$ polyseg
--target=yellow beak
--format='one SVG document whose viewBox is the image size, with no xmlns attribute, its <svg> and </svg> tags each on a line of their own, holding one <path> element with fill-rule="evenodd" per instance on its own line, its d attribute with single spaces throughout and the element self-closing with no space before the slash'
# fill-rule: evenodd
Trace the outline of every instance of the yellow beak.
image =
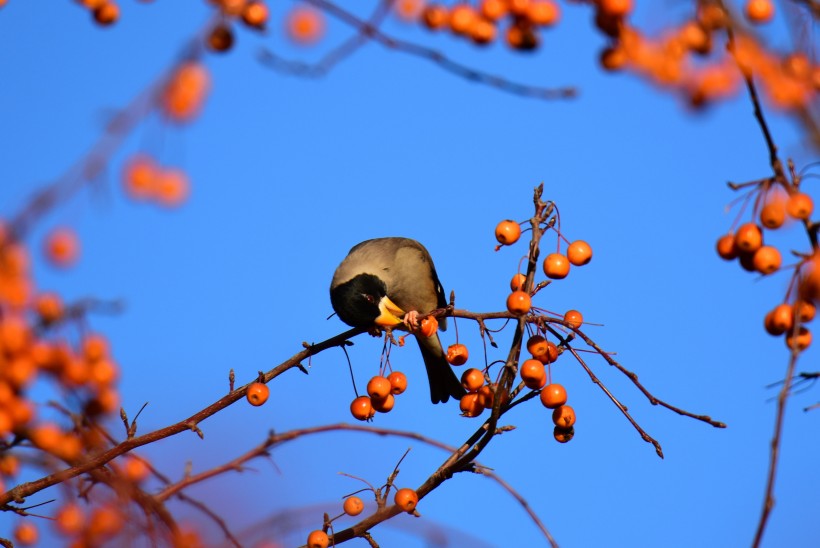
<svg viewBox="0 0 820 548">
<path fill-rule="evenodd" d="M 386 295 L 379 301 L 379 309 L 381 313 L 375 320 L 376 324 L 382 327 L 392 327 L 402 323 L 401 317 L 405 315 L 405 312 L 391 301 Z"/>
</svg>

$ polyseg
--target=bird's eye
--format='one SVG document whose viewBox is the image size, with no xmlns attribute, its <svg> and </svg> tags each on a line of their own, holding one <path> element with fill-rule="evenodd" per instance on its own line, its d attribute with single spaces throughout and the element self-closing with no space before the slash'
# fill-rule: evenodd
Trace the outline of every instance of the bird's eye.
<svg viewBox="0 0 820 548">
<path fill-rule="evenodd" d="M 362 295 L 367 301 L 371 303 L 375 303 L 375 298 L 373 295 L 367 294 L 362 294 Z"/>
</svg>

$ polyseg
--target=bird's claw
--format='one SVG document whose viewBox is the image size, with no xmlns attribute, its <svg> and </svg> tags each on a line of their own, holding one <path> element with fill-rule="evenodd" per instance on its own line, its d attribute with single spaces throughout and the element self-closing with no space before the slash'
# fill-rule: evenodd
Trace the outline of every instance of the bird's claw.
<svg viewBox="0 0 820 548">
<path fill-rule="evenodd" d="M 402 321 L 407 328 L 409 332 L 414 333 L 418 330 L 420 326 L 419 321 L 419 314 L 416 310 L 411 310 L 406 313 L 403 318 Z"/>
</svg>

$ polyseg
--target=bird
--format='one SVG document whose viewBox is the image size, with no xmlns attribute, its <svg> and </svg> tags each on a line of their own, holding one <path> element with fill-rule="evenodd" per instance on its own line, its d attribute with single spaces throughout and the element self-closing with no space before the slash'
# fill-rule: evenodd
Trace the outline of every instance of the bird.
<svg viewBox="0 0 820 548">
<path fill-rule="evenodd" d="M 401 237 L 386 237 L 367 240 L 354 246 L 335 271 L 330 286 L 331 305 L 341 320 L 352 327 L 375 329 L 389 328 L 406 330 L 414 333 L 427 371 L 431 400 L 434 404 L 447 402 L 451 396 L 459 400 L 466 392 L 447 361 L 437 332 L 427 338 L 417 330 L 418 318 L 424 314 L 447 305 L 444 293 L 429 252 L 422 244 L 413 239 Z M 441 318 L 438 325 L 442 330 L 446 330 L 446 318 Z"/>
</svg>

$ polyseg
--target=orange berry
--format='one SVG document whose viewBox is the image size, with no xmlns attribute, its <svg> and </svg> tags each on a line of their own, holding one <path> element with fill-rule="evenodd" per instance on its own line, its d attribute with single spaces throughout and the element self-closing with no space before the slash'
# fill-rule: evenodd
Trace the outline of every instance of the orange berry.
<svg viewBox="0 0 820 548">
<path fill-rule="evenodd" d="M 155 197 L 158 203 L 167 207 L 175 207 L 179 206 L 187 200 L 190 192 L 190 182 L 185 172 L 179 169 L 165 169 L 156 174 L 155 181 Z"/>
<path fill-rule="evenodd" d="M 102 359 L 94 362 L 88 367 L 88 380 L 93 383 L 99 386 L 107 386 L 112 384 L 119 378 L 119 369 L 115 363 L 106 359 Z"/>
<path fill-rule="evenodd" d="M 797 192 L 790 195 L 786 204 L 786 212 L 793 218 L 801 220 L 805 220 L 809 218 L 813 211 L 813 200 L 808 194 Z"/>
<path fill-rule="evenodd" d="M 475 393 L 484 383 L 484 376 L 482 372 L 474 367 L 469 369 L 465 370 L 461 377 L 461 383 L 462 385 L 468 393 Z"/>
<path fill-rule="evenodd" d="M 494 41 L 497 33 L 496 25 L 492 22 L 478 16 L 473 22 L 468 30 L 468 34 L 474 43 L 480 45 L 485 45 Z"/>
<path fill-rule="evenodd" d="M 495 235 L 498 242 L 503 245 L 511 245 L 519 240 L 521 233 L 521 228 L 519 224 L 512 220 L 504 220 L 498 224 L 495 230 Z"/>
<path fill-rule="evenodd" d="M 567 251 L 567 257 L 570 263 L 575 266 L 580 266 L 588 264 L 591 260 L 592 254 L 592 250 L 588 243 L 582 240 L 576 240 L 569 245 Z"/>
<path fill-rule="evenodd" d="M 34 380 L 37 372 L 36 364 L 26 355 L 21 355 L 11 359 L 5 364 L 5 368 L 3 374 L 8 382 L 16 388 L 21 389 Z"/>
<path fill-rule="evenodd" d="M 556 24 L 559 20 L 561 14 L 559 6 L 552 0 L 532 0 L 527 7 L 525 14 L 526 18 L 535 25 L 544 26 L 548 26 Z"/>
<path fill-rule="evenodd" d="M 114 535 L 120 531 L 124 524 L 124 519 L 121 511 L 117 508 L 110 506 L 101 506 L 93 510 L 89 519 L 88 532 L 93 536 L 105 537 Z"/>
<path fill-rule="evenodd" d="M 215 3 L 218 4 L 222 11 L 225 15 L 234 16 L 238 16 L 242 11 L 246 3 L 246 0 L 211 0 Z"/>
<path fill-rule="evenodd" d="M 531 23 L 523 19 L 519 19 L 508 28 L 506 36 L 507 43 L 511 48 L 522 51 L 532 51 L 538 48 L 539 42 L 539 37 Z"/>
<path fill-rule="evenodd" d="M 39 541 L 39 532 L 36 525 L 30 520 L 24 520 L 18 524 L 14 531 L 14 538 L 17 543 L 22 546 L 33 546 Z"/>
<path fill-rule="evenodd" d="M 622 69 L 629 61 L 629 57 L 623 47 L 609 46 L 603 49 L 602 49 L 599 55 L 599 63 L 604 70 L 611 71 L 616 71 Z"/>
<path fill-rule="evenodd" d="M 543 336 L 536 334 L 529 338 L 526 344 L 527 350 L 535 357 L 544 354 L 547 350 L 547 341 Z"/>
<path fill-rule="evenodd" d="M 453 33 L 464 35 L 468 34 L 471 27 L 478 17 L 478 15 L 472 5 L 464 3 L 460 3 L 453 6 L 450 11 L 449 23 L 450 29 Z"/>
<path fill-rule="evenodd" d="M 44 324 L 50 324 L 56 322 L 62 317 L 63 309 L 62 300 L 59 295 L 52 293 L 41 293 L 35 297 L 33 305 L 36 312 Z"/>
<path fill-rule="evenodd" d="M 447 352 L 447 360 L 451 365 L 458 366 L 465 364 L 468 359 L 468 355 L 469 355 L 467 347 L 462 344 L 458 343 L 449 346 Z"/>
<path fill-rule="evenodd" d="M 224 23 L 217 23 L 210 31 L 206 39 L 206 46 L 212 51 L 219 53 L 229 51 L 232 47 L 234 43 L 234 35 L 230 26 Z"/>
<path fill-rule="evenodd" d="M 166 85 L 162 97 L 162 106 L 166 115 L 173 120 L 179 122 L 191 121 L 200 111 L 210 88 L 210 75 L 205 66 L 195 61 L 188 61 L 181 64 L 175 71 Z"/>
<path fill-rule="evenodd" d="M 366 396 L 359 396 L 353 400 L 350 406 L 351 413 L 357 420 L 364 421 L 370 420 L 375 414 L 370 397 Z"/>
<path fill-rule="evenodd" d="M 385 413 L 390 412 L 393 408 L 395 404 L 395 398 L 391 392 L 385 398 L 381 399 L 376 399 L 374 397 L 371 401 L 374 410 L 378 412 Z"/>
<path fill-rule="evenodd" d="M 781 255 L 777 248 L 770 246 L 762 246 L 753 254 L 753 264 L 755 269 L 763 275 L 767 275 L 777 271 L 780 268 L 782 261 Z"/>
<path fill-rule="evenodd" d="M 801 278 L 798 286 L 800 298 L 806 301 L 820 301 L 820 255 L 816 254 L 811 260 L 806 263 L 801 272 Z"/>
<path fill-rule="evenodd" d="M 526 15 L 527 10 L 532 0 L 507 0 L 510 12 L 515 15 L 522 16 Z"/>
<path fill-rule="evenodd" d="M 81 507 L 75 503 L 69 502 L 58 509 L 54 519 L 54 523 L 58 531 L 62 534 L 70 536 L 80 533 L 85 528 L 86 517 Z"/>
<path fill-rule="evenodd" d="M 482 0 L 479 5 L 479 9 L 483 17 L 491 21 L 496 21 L 502 18 L 507 14 L 508 8 L 506 0 Z"/>
<path fill-rule="evenodd" d="M 524 285 L 526 281 L 526 276 L 520 273 L 516 273 L 511 279 L 510 284 L 511 291 L 516 291 L 524 289 Z"/>
<path fill-rule="evenodd" d="M 64 268 L 70 266 L 76 262 L 79 252 L 79 241 L 75 232 L 71 229 L 66 227 L 63 227 L 52 230 L 46 238 L 45 243 L 45 251 L 46 257 L 53 265 Z"/>
<path fill-rule="evenodd" d="M 573 426 L 576 420 L 575 412 L 572 407 L 563 404 L 562 406 L 555 408 L 552 415 L 552 419 L 555 425 L 567 429 Z"/>
<path fill-rule="evenodd" d="M 428 4 L 423 10 L 421 15 L 424 25 L 431 30 L 438 30 L 447 26 L 449 19 L 449 14 L 447 10 L 444 6 L 437 4 Z"/>
<path fill-rule="evenodd" d="M 777 336 L 791 330 L 793 325 L 794 312 L 792 306 L 784 303 L 777 306 L 772 310 L 766 314 L 764 324 L 766 331 L 772 335 Z"/>
<path fill-rule="evenodd" d="M 774 6 L 771 0 L 747 0 L 744 11 L 747 18 L 754 23 L 765 23 L 771 20 L 774 15 Z"/>
<path fill-rule="evenodd" d="M 82 351 L 84 358 L 90 362 L 103 359 L 109 356 L 109 344 L 104 335 L 92 333 L 87 335 L 86 335 L 82 342 Z"/>
<path fill-rule="evenodd" d="M 19 354 L 25 351 L 28 347 L 32 337 L 28 326 L 24 320 L 17 316 L 0 317 L 0 347 L 6 354 L 11 355 Z"/>
<path fill-rule="evenodd" d="M 745 223 L 739 227 L 735 235 L 735 246 L 740 252 L 753 253 L 759 249 L 762 245 L 763 241 L 762 233 L 759 227 L 753 223 Z"/>
<path fill-rule="evenodd" d="M 384 400 L 387 396 L 391 394 L 392 388 L 391 382 L 385 376 L 374 376 L 369 381 L 366 388 L 368 395 L 374 400 Z"/>
<path fill-rule="evenodd" d="M 394 10 L 400 19 L 410 22 L 416 20 L 424 6 L 424 0 L 396 0 L 394 3 Z"/>
<path fill-rule="evenodd" d="M 545 385 L 540 394 L 540 398 L 542 403 L 545 407 L 553 409 L 564 405 L 567 400 L 567 395 L 566 391 L 562 385 L 555 383 Z"/>
<path fill-rule="evenodd" d="M 610 16 L 617 17 L 623 17 L 631 13 L 633 6 L 632 0 L 599 0 L 598 5 L 600 10 Z"/>
<path fill-rule="evenodd" d="M 562 279 L 566 277 L 570 270 L 570 263 L 566 256 L 560 253 L 550 253 L 545 259 L 543 263 L 543 269 L 547 277 L 553 279 Z"/>
<path fill-rule="evenodd" d="M 438 328 L 438 322 L 436 318 L 432 316 L 428 316 L 421 320 L 420 327 L 420 332 L 423 336 L 427 337 L 431 337 L 437 332 Z"/>
<path fill-rule="evenodd" d="M 479 397 L 477 393 L 469 393 L 462 396 L 459 402 L 459 406 L 463 416 L 470 418 L 478 417 L 483 412 L 484 408 L 479 401 Z"/>
<path fill-rule="evenodd" d="M 523 362 L 519 369 L 519 373 L 523 382 L 528 388 L 535 389 L 541 389 L 546 383 L 546 372 L 543 363 L 536 359 L 530 359 Z"/>
<path fill-rule="evenodd" d="M 815 318 L 816 312 L 816 308 L 814 304 L 810 302 L 804 301 L 798 301 L 795 305 L 796 312 L 801 322 L 811 322 Z"/>
<path fill-rule="evenodd" d="M 402 488 L 397 490 L 394 499 L 395 504 L 401 508 L 404 512 L 412 513 L 416 508 L 418 501 L 418 496 L 414 490 L 407 488 Z"/>
<path fill-rule="evenodd" d="M 574 428 L 570 428 L 566 429 L 558 426 L 555 426 L 553 433 L 554 439 L 560 443 L 566 443 L 571 440 L 574 436 Z"/>
<path fill-rule="evenodd" d="M 513 292 L 508 296 L 506 304 L 509 312 L 516 315 L 524 315 L 528 313 L 531 307 L 531 298 L 529 294 L 523 291 L 519 290 Z"/>
<path fill-rule="evenodd" d="M 364 508 L 364 503 L 359 497 L 355 496 L 350 496 L 345 499 L 343 505 L 343 509 L 345 513 L 351 516 L 356 516 L 361 514 Z"/>
<path fill-rule="evenodd" d="M 269 11 L 267 5 L 261 1 L 252 0 L 244 6 L 241 16 L 244 23 L 251 27 L 263 30 L 269 19 Z"/>
<path fill-rule="evenodd" d="M 270 391 L 268 386 L 264 383 L 260 382 L 255 382 L 250 384 L 246 392 L 247 401 L 254 406 L 261 406 L 268 400 Z"/>
<path fill-rule="evenodd" d="M 52 423 L 42 423 L 30 429 L 29 436 L 32 443 L 37 447 L 47 452 L 55 452 L 59 447 L 64 438 L 63 433 L 58 426 Z"/>
<path fill-rule="evenodd" d="M 583 322 L 583 316 L 579 311 L 575 310 L 570 310 L 565 313 L 564 317 L 564 321 L 572 328 L 577 328 L 581 326 Z"/>
<path fill-rule="evenodd" d="M 759 215 L 761 224 L 768 229 L 776 229 L 782 226 L 785 221 L 786 215 L 786 202 L 776 197 L 773 199 L 768 201 L 761 210 Z"/>
<path fill-rule="evenodd" d="M 14 455 L 6 453 L 0 457 L 0 475 L 10 477 L 14 477 L 19 473 L 20 465 L 19 459 Z"/>
<path fill-rule="evenodd" d="M 812 341 L 812 336 L 810 331 L 805 326 L 800 326 L 797 334 L 795 334 L 788 332 L 785 340 L 787 347 L 797 349 L 798 351 L 802 351 L 809 347 Z"/>
<path fill-rule="evenodd" d="M 738 253 L 737 249 L 735 246 L 735 237 L 731 234 L 727 234 L 718 239 L 717 246 L 716 246 L 718 255 L 725 260 L 732 260 L 738 257 Z"/>
<path fill-rule="evenodd" d="M 119 18 L 120 13 L 118 5 L 111 1 L 107 1 L 94 9 L 92 13 L 95 22 L 102 26 L 107 26 L 116 22 Z"/>
<path fill-rule="evenodd" d="M 391 393 L 395 395 L 399 395 L 405 391 L 407 387 L 407 380 L 406 375 L 398 371 L 394 371 L 389 374 L 387 378 L 391 385 Z"/>
<path fill-rule="evenodd" d="M 315 530 L 310 532 L 307 538 L 307 548 L 326 548 L 329 546 L 330 542 L 328 535 L 324 531 L 320 530 Z"/>
<path fill-rule="evenodd" d="M 153 193 L 155 185 L 155 180 L 158 168 L 153 158 L 147 155 L 142 154 L 138 154 L 130 158 L 124 165 L 122 179 L 124 188 L 129 197 L 136 200 L 149 198 Z"/>
<path fill-rule="evenodd" d="M 290 12 L 285 20 L 287 34 L 293 42 L 302 45 L 312 45 L 319 41 L 323 36 L 325 29 L 325 22 L 323 14 L 319 11 L 310 7 L 304 6 L 296 6 Z"/>
<path fill-rule="evenodd" d="M 129 481 L 135 483 L 139 483 L 147 479 L 151 472 L 148 464 L 143 459 L 132 456 L 126 456 L 122 465 L 122 476 Z"/>
<path fill-rule="evenodd" d="M 478 389 L 478 404 L 487 409 L 492 409 L 495 398 L 495 391 L 498 386 L 495 382 L 490 384 L 486 384 Z M 505 392 L 501 399 L 503 404 L 510 400 L 508 393 Z"/>
</svg>

